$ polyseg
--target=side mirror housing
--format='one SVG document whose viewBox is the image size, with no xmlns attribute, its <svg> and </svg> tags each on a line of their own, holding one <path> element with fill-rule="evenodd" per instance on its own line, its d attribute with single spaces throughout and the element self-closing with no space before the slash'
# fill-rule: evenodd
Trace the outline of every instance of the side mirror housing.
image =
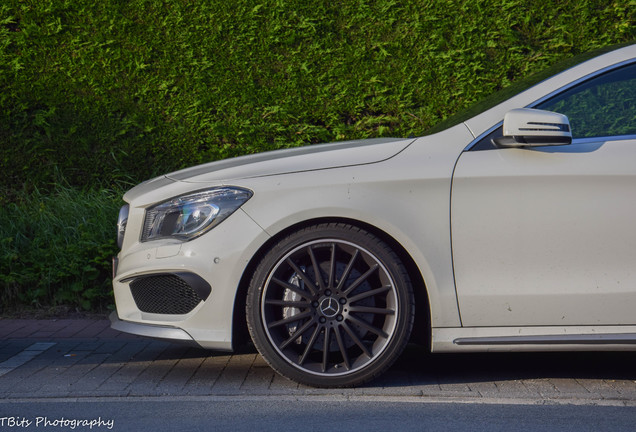
<svg viewBox="0 0 636 432">
<path fill-rule="evenodd" d="M 501 147 L 551 146 L 552 145 L 569 145 L 572 141 L 572 136 L 569 121 L 566 115 L 553 112 L 535 109 L 523 108 L 521 109 L 514 109 L 505 114 L 503 125 L 503 136 L 493 139 L 494 144 Z"/>
</svg>

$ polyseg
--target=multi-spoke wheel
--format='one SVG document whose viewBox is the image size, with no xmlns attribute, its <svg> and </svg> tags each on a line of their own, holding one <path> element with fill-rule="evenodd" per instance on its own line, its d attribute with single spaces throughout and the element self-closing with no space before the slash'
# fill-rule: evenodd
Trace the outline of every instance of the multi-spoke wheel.
<svg viewBox="0 0 636 432">
<path fill-rule="evenodd" d="M 349 386 L 359 384 L 376 376 L 388 368 L 402 351 L 409 337 L 413 320 L 413 295 L 408 275 L 396 254 L 380 239 L 353 226 L 340 224 L 327 224 L 314 226 L 297 232 L 279 242 L 262 260 L 251 282 L 247 302 L 248 325 L 255 344 L 265 359 L 281 374 L 297 381 L 314 386 Z"/>
</svg>

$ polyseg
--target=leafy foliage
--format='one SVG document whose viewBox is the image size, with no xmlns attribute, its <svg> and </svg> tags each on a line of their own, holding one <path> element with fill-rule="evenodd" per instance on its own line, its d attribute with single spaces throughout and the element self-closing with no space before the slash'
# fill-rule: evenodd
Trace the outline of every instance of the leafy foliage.
<svg viewBox="0 0 636 432">
<path fill-rule="evenodd" d="M 353 138 L 419 135 L 432 125 L 478 99 L 560 59 L 601 46 L 633 39 L 636 34 L 634 0 L 518 0 L 426 1 L 364 0 L 303 2 L 298 0 L 172 1 L 5 0 L 0 8 L 0 141 L 3 146 L 1 187 L 10 194 L 15 185 L 34 184 L 41 188 L 52 182 L 57 169 L 73 186 L 124 178 L 137 181 L 159 173 L 206 161 L 271 149 Z"/>
<path fill-rule="evenodd" d="M 69 303 L 85 308 L 97 308 L 107 297 L 108 257 L 114 252 L 113 227 L 119 203 L 115 193 L 94 190 L 117 190 L 121 183 L 135 183 L 156 174 L 207 161 L 271 149 L 354 138 L 419 135 L 433 125 L 484 96 L 560 60 L 588 50 L 635 39 L 635 0 L 451 0 L 440 2 L 425 0 L 317 0 L 310 2 L 295 0 L 211 0 L 194 2 L 183 0 L 3 0 L 0 4 L 0 242 L 1 304 L 46 304 Z"/>
<path fill-rule="evenodd" d="M 116 252 L 114 221 L 120 206 L 120 193 L 105 191 L 83 191 L 65 186 L 58 186 L 50 193 L 44 194 L 37 190 L 24 197 L 19 203 L 11 203 L 0 208 L 0 310 L 19 304 L 33 306 L 69 305 L 86 310 L 101 310 L 112 302 L 110 280 L 111 258 Z"/>
</svg>

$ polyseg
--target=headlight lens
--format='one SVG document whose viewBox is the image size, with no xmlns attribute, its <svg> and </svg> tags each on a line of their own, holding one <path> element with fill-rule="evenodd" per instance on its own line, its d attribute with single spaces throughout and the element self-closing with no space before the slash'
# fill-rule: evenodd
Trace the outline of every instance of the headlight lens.
<svg viewBox="0 0 636 432">
<path fill-rule="evenodd" d="M 175 238 L 185 240 L 190 240 L 205 233 L 221 222 L 235 211 L 252 196 L 252 192 L 246 189 L 231 187 L 224 187 L 194 193 L 177 197 L 147 209 L 141 238 L 141 242 L 165 238 Z"/>
<path fill-rule="evenodd" d="M 118 218 L 117 227 L 117 244 L 119 249 L 121 249 L 126 228 L 128 218 L 129 210 L 129 205 L 127 204 L 120 209 Z"/>
</svg>

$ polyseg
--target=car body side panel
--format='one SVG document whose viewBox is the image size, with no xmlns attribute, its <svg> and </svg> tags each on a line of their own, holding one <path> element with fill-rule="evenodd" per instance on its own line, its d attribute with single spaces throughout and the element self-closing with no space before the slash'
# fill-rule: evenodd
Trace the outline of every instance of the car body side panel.
<svg viewBox="0 0 636 432">
<path fill-rule="evenodd" d="M 626 139 L 530 149 L 506 149 L 466 152 L 459 158 L 453 184 L 452 212 L 454 263 L 459 302 L 463 326 L 613 325 L 636 325 L 636 231 L 633 226 L 636 218 L 636 140 Z"/>
<path fill-rule="evenodd" d="M 289 227 L 307 220 L 323 218 L 344 218 L 361 221 L 376 227 L 394 238 L 409 252 L 419 268 L 426 283 L 433 314 L 431 318 L 435 326 L 458 326 L 459 320 L 452 268 L 449 231 L 450 181 L 453 167 L 459 153 L 473 137 L 464 126 L 460 125 L 443 133 L 419 139 L 398 155 L 381 163 L 311 172 L 272 176 L 242 180 L 240 185 L 258 191 L 242 208 L 269 234 L 274 236 Z"/>
</svg>

